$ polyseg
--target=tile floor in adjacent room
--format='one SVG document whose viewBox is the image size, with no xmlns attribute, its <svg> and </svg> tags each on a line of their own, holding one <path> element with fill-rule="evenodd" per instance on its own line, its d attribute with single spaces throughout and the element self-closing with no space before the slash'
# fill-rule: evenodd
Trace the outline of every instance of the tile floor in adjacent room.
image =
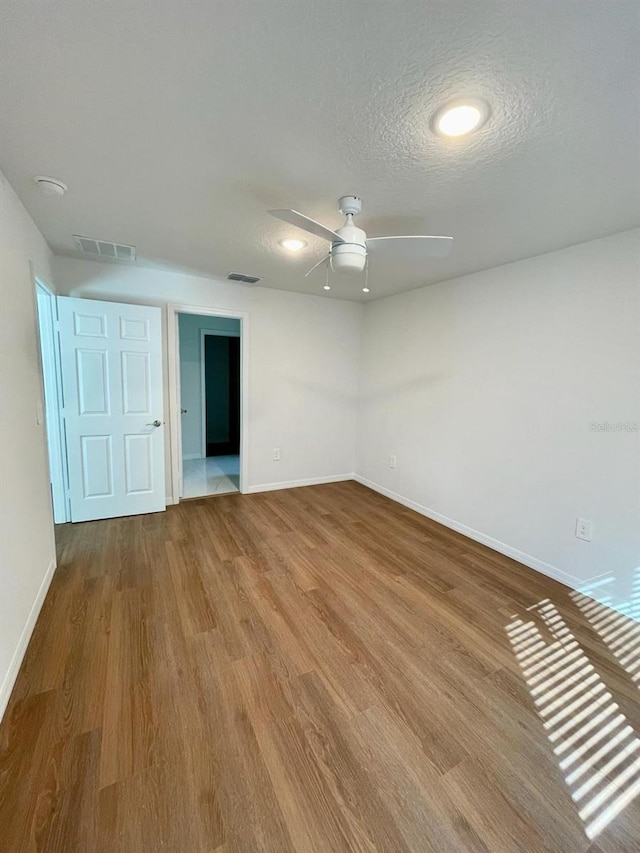
<svg viewBox="0 0 640 853">
<path fill-rule="evenodd" d="M 194 459 L 183 460 L 183 498 L 190 498 L 218 494 L 234 493 L 239 491 L 239 455 L 228 455 Z"/>
</svg>

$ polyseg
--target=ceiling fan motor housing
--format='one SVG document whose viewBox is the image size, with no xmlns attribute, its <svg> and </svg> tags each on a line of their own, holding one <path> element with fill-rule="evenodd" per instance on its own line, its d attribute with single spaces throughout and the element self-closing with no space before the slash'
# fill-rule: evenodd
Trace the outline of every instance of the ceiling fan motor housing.
<svg viewBox="0 0 640 853">
<path fill-rule="evenodd" d="M 366 235 L 363 230 L 352 224 L 352 214 L 347 214 L 347 224 L 336 230 L 344 242 L 332 242 L 330 261 L 332 270 L 338 272 L 360 272 L 364 269 L 366 258 Z"/>
</svg>

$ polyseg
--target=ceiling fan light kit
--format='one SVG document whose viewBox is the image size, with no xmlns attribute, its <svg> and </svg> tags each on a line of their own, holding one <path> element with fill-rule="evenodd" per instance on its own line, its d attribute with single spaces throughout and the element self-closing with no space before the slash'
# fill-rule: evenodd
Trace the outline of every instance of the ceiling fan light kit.
<svg viewBox="0 0 640 853">
<path fill-rule="evenodd" d="M 363 230 L 354 225 L 353 218 L 362 211 L 362 200 L 354 196 L 344 196 L 339 199 L 338 205 L 341 212 L 346 218 L 346 224 L 335 231 L 341 237 L 341 242 L 332 242 L 330 254 L 330 263 L 332 271 L 339 272 L 361 272 L 364 268 L 367 254 L 366 243 L 366 235 Z"/>
<path fill-rule="evenodd" d="M 446 236 L 407 235 L 399 236 L 394 235 L 368 238 L 365 231 L 354 224 L 353 220 L 362 210 L 362 200 L 355 196 L 344 196 L 339 199 L 338 207 L 346 219 L 344 226 L 333 230 L 292 209 L 278 209 L 267 211 L 273 216 L 331 243 L 329 253 L 320 260 L 307 272 L 306 277 L 328 260 L 332 271 L 344 273 L 354 272 L 361 273 L 365 268 L 369 253 L 394 255 L 399 253 L 400 257 L 429 258 L 444 257 L 451 249 L 452 237 Z"/>
</svg>

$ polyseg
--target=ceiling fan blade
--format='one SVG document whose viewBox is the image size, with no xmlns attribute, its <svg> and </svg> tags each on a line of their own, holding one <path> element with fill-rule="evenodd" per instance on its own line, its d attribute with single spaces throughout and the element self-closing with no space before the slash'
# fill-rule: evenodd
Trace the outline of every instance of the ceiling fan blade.
<svg viewBox="0 0 640 853">
<path fill-rule="evenodd" d="M 451 248 L 453 238 L 448 236 L 435 236 L 407 235 L 405 236 L 387 236 L 370 238 L 366 240 L 367 251 L 373 254 L 401 254 L 406 257 L 427 258 L 435 258 L 447 256 Z"/>
<path fill-rule="evenodd" d="M 320 266 L 330 258 L 329 254 L 326 255 L 312 267 L 305 275 L 306 278 Z"/>
<path fill-rule="evenodd" d="M 332 242 L 344 242 L 343 238 L 334 231 L 296 211 L 291 209 L 277 209 L 268 211 L 269 214 L 279 219 L 295 226 L 307 232 L 315 235 Z"/>
</svg>

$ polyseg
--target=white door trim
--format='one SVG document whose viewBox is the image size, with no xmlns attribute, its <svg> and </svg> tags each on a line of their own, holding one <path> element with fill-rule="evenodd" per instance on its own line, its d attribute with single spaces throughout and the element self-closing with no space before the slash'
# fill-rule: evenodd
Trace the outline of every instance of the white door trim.
<svg viewBox="0 0 640 853">
<path fill-rule="evenodd" d="M 173 504 L 179 503 L 182 493 L 182 452 L 180 384 L 180 366 L 178 314 L 187 314 L 222 317 L 240 320 L 240 356 L 241 368 L 240 411 L 240 468 L 239 489 L 242 494 L 249 489 L 248 444 L 249 402 L 249 317 L 247 313 L 225 309 L 190 305 L 168 304 L 167 310 L 168 385 L 171 474 L 171 496 Z"/>
<path fill-rule="evenodd" d="M 47 452 L 54 522 L 58 524 L 67 522 L 71 519 L 68 500 L 68 485 L 66 443 L 65 436 L 60 355 L 57 324 L 57 304 L 55 292 L 39 277 L 35 276 L 36 311 L 38 342 L 38 353 L 47 442 Z M 47 316 L 42 315 L 39 309 L 39 297 L 47 301 Z"/>
<path fill-rule="evenodd" d="M 206 382 L 205 359 L 205 342 L 206 336 L 234 337 L 241 338 L 241 333 L 232 331 L 216 330 L 200 329 L 200 377 L 201 399 L 201 456 L 204 460 L 207 455 L 206 420 Z"/>
</svg>

